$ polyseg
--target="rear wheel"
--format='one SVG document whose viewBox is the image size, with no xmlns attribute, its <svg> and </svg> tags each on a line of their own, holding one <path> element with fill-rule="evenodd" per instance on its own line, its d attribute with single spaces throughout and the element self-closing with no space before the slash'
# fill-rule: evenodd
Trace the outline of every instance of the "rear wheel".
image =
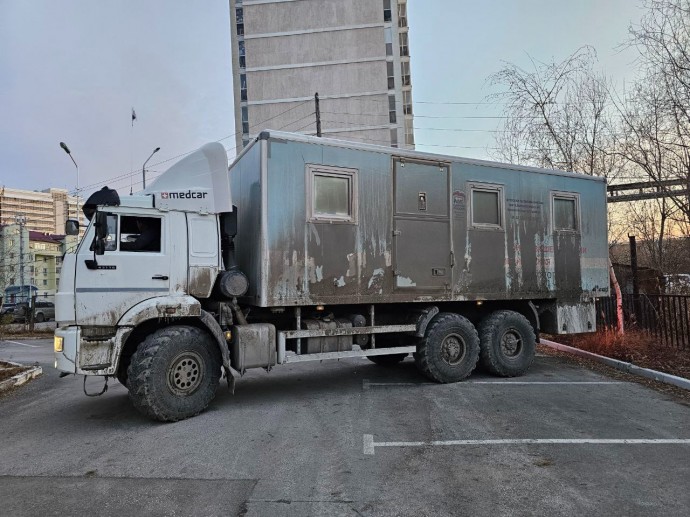
<svg viewBox="0 0 690 517">
<path fill-rule="evenodd" d="M 501 376 L 508 377 L 523 375 L 529 368 L 534 360 L 536 345 L 536 336 L 530 323 L 523 315 L 514 311 L 505 310 L 492 313 L 481 322 L 479 328 L 480 341 L 481 345 L 480 360 L 483 367 L 491 373 Z"/>
<path fill-rule="evenodd" d="M 473 324 L 464 317 L 453 313 L 440 313 L 434 317 L 428 326 L 425 335 L 418 344 L 415 358 L 417 366 L 421 372 L 432 380 L 443 383 L 456 382 L 464 379 L 469 376 L 476 366 L 479 354 L 479 337 Z"/>
<path fill-rule="evenodd" d="M 198 328 L 187 326 L 172 326 L 157 330 L 146 338 L 133 354 L 128 368 L 126 381 L 130 398 L 137 409 L 144 414 L 159 421 L 176 421 L 196 415 L 205 409 L 214 397 L 219 383 L 221 363 L 220 353 L 212 337 Z"/>
<path fill-rule="evenodd" d="M 35 316 L 35 322 L 40 323 L 45 321 L 45 318 L 43 313 L 37 313 Z"/>
</svg>

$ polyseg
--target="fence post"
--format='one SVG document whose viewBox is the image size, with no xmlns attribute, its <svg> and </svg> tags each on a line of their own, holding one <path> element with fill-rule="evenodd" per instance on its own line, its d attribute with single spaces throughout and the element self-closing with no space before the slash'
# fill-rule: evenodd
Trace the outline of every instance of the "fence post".
<svg viewBox="0 0 690 517">
<path fill-rule="evenodd" d="M 31 301 L 29 309 L 29 319 L 30 317 L 29 325 L 29 329 L 31 333 L 33 333 L 35 328 L 35 312 L 36 300 L 37 296 L 35 294 L 31 296 Z"/>
<path fill-rule="evenodd" d="M 632 276 L 633 302 L 633 309 L 634 321 L 638 322 L 640 310 L 639 309 L 639 290 L 638 267 L 637 259 L 636 238 L 634 235 L 628 235 L 630 248 L 630 256 Z"/>
</svg>

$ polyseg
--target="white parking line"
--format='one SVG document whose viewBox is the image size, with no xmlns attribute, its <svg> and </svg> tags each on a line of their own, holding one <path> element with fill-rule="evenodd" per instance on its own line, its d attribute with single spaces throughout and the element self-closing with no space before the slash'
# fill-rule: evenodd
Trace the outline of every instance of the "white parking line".
<svg viewBox="0 0 690 517">
<path fill-rule="evenodd" d="M 598 439 L 594 438 L 586 439 L 502 439 L 468 440 L 426 441 L 394 442 L 375 442 L 372 434 L 364 434 L 363 439 L 363 454 L 368 455 L 375 455 L 375 447 L 421 447 L 444 446 L 470 446 L 493 445 L 567 445 L 597 444 L 610 445 L 656 445 L 671 444 L 690 445 L 690 439 Z"/>
<path fill-rule="evenodd" d="M 40 348 L 40 346 L 36 345 L 32 345 L 15 341 L 8 340 L 4 340 L 4 342 L 9 343 L 10 343 L 22 346 L 34 348 Z"/>
<path fill-rule="evenodd" d="M 498 380 L 474 381 L 464 381 L 455 385 L 460 386 L 464 384 L 478 384 L 489 385 L 493 384 L 502 385 L 612 385 L 625 384 L 625 382 L 617 381 L 502 381 Z M 423 382 L 416 383 L 402 382 L 374 382 L 364 379 L 362 382 L 364 391 L 373 387 L 394 387 L 399 386 L 406 387 L 432 385 L 437 385 L 437 383 Z"/>
</svg>

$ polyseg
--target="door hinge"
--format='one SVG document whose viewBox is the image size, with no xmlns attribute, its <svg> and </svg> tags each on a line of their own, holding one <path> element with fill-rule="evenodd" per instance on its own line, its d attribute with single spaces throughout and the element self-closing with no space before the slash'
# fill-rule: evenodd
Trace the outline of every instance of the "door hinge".
<svg viewBox="0 0 690 517">
<path fill-rule="evenodd" d="M 397 236 L 401 235 L 401 231 L 399 230 L 393 230 L 393 233 L 392 231 L 393 236 Z"/>
<path fill-rule="evenodd" d="M 453 267 L 454 267 L 455 261 L 454 257 L 454 253 L 452 250 L 450 253 L 450 266 Z"/>
</svg>

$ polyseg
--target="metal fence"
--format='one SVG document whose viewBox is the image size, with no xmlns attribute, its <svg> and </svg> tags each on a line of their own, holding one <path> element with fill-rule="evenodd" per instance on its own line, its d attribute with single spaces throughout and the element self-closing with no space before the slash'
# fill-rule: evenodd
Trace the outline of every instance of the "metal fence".
<svg viewBox="0 0 690 517">
<path fill-rule="evenodd" d="M 640 294 L 636 296 L 631 294 L 623 294 L 623 302 L 624 322 L 626 327 L 644 331 L 655 337 L 664 346 L 690 351 L 690 296 L 686 295 L 652 294 Z M 597 299 L 597 328 L 608 326 L 612 327 L 616 325 L 616 297 L 607 297 Z"/>
</svg>

